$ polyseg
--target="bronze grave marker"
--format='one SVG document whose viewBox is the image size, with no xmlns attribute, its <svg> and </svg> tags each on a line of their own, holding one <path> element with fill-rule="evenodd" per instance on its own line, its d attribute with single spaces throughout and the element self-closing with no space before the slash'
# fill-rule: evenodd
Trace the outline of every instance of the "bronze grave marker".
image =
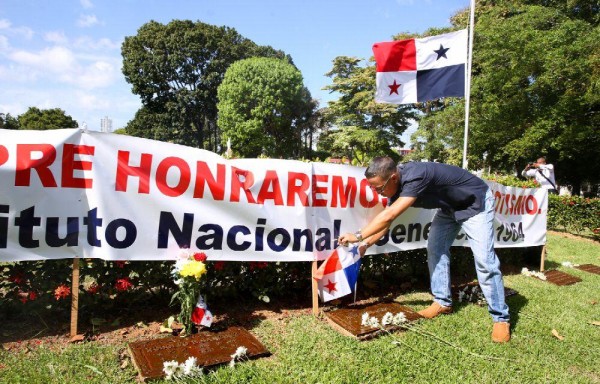
<svg viewBox="0 0 600 384">
<path fill-rule="evenodd" d="M 591 264 L 584 264 L 576 267 L 577 269 L 592 273 L 600 275 L 600 266 L 595 265 Z"/>
<path fill-rule="evenodd" d="M 246 329 L 239 327 L 231 327 L 219 332 L 203 331 L 185 338 L 173 336 L 143 341 L 130 342 L 128 347 L 134 365 L 138 371 L 142 380 L 159 378 L 163 376 L 163 362 L 174 360 L 181 364 L 190 357 L 197 357 L 197 364 L 201 367 L 211 367 L 230 362 L 232 356 L 240 346 L 247 348 L 247 358 L 252 359 L 270 355 L 269 351 L 250 333 Z"/>
<path fill-rule="evenodd" d="M 560 286 L 571 285 L 583 281 L 577 277 L 558 270 L 551 270 L 549 271 L 545 271 L 544 274 L 546 277 L 546 281 L 554 284 Z"/>
<path fill-rule="evenodd" d="M 386 302 L 367 305 L 350 305 L 349 307 L 331 311 L 324 313 L 328 321 L 336 330 L 345 335 L 354 337 L 360 340 L 366 340 L 374 337 L 385 331 L 378 327 L 374 328 L 362 325 L 362 315 L 366 312 L 372 317 L 378 318 L 380 322 L 383 316 L 388 312 L 394 315 L 403 311 L 407 319 L 410 323 L 423 317 L 410 308 L 395 302 Z M 387 331 L 395 331 L 403 328 L 401 326 L 389 325 L 384 327 Z"/>
</svg>

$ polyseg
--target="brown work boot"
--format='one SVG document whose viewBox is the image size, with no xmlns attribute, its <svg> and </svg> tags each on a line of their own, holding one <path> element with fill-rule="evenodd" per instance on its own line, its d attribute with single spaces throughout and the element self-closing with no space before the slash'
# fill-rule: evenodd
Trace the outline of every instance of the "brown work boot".
<svg viewBox="0 0 600 384">
<path fill-rule="evenodd" d="M 434 301 L 429 307 L 425 309 L 418 312 L 420 315 L 426 318 L 430 319 L 436 317 L 441 314 L 447 314 L 452 313 L 452 307 L 448 307 L 442 306 L 438 303 Z"/>
<path fill-rule="evenodd" d="M 502 343 L 508 342 L 511 338 L 510 329 L 510 324 L 507 322 L 495 322 L 493 326 L 492 339 L 493 342 Z"/>
</svg>

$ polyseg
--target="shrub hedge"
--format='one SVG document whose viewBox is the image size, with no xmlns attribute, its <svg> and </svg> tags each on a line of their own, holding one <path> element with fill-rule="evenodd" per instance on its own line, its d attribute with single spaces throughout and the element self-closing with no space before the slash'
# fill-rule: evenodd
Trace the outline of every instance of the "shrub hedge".
<svg viewBox="0 0 600 384">
<path fill-rule="evenodd" d="M 600 198 L 587 198 L 576 196 L 562 196 L 550 195 L 548 206 L 548 228 L 592 237 L 597 240 L 600 240 Z"/>
</svg>

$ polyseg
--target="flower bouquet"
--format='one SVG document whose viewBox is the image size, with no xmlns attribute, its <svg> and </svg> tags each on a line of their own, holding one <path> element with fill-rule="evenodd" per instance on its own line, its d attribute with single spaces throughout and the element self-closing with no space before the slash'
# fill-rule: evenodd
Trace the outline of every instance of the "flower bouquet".
<svg viewBox="0 0 600 384">
<path fill-rule="evenodd" d="M 201 289 L 201 278 L 207 271 L 205 263 L 207 258 L 206 254 L 199 252 L 194 253 L 188 250 L 183 250 L 180 254 L 176 262 L 172 272 L 175 282 L 179 289 L 172 297 L 171 303 L 177 299 L 180 304 L 180 312 L 178 316 L 178 321 L 184 326 L 182 333 L 189 335 L 192 333 L 194 324 L 210 327 L 212 320 L 212 315 L 205 303 L 204 299 L 200 293 Z"/>
</svg>

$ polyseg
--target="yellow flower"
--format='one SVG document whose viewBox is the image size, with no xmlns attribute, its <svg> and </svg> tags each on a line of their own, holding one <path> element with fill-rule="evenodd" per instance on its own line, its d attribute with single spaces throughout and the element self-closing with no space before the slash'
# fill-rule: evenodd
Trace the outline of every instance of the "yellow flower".
<svg viewBox="0 0 600 384">
<path fill-rule="evenodd" d="M 199 280 L 201 276 L 207 272 L 206 268 L 204 263 L 197 261 L 191 261 L 184 265 L 180 271 L 180 275 L 184 277 L 193 277 Z"/>
</svg>

